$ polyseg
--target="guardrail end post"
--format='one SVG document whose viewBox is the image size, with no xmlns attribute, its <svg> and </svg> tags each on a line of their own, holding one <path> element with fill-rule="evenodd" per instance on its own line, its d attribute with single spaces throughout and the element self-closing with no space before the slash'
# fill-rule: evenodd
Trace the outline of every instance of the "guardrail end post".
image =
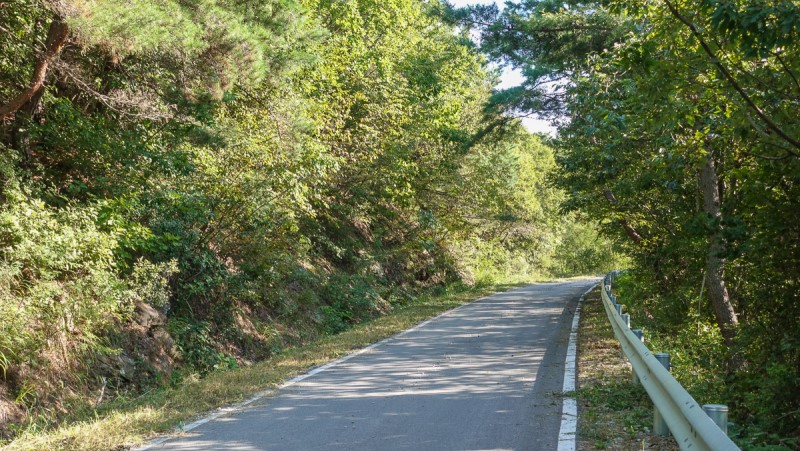
<svg viewBox="0 0 800 451">
<path fill-rule="evenodd" d="M 719 404 L 704 404 L 703 407 L 704 412 L 708 415 L 715 424 L 727 435 L 728 419 L 728 409 L 727 405 Z"/>
</svg>

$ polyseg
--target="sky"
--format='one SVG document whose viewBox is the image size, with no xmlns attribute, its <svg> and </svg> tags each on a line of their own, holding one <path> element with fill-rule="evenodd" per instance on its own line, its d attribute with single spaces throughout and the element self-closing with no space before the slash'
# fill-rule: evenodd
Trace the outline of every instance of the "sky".
<svg viewBox="0 0 800 451">
<path fill-rule="evenodd" d="M 523 79 L 521 72 L 508 67 L 504 67 L 501 72 L 500 83 L 495 87 L 502 89 L 520 85 Z M 522 122 L 526 129 L 532 132 L 545 133 L 554 136 L 556 131 L 555 127 L 551 126 L 549 122 L 543 120 L 532 118 L 523 118 Z M 449 0 L 451 4 L 457 7 L 461 7 L 473 4 L 490 4 L 495 3 L 502 11 L 504 1 L 481 0 Z"/>
</svg>

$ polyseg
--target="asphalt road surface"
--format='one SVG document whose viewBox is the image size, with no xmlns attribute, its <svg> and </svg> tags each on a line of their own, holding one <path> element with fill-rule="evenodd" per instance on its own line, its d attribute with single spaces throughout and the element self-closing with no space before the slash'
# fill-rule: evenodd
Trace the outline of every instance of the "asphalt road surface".
<svg viewBox="0 0 800 451">
<path fill-rule="evenodd" d="M 583 280 L 558 283 L 537 284 L 494 295 L 454 310 L 408 333 L 393 338 L 370 350 L 257 401 L 241 411 L 214 419 L 183 435 L 160 444 L 155 449 L 172 450 L 556 450 L 561 414 L 560 392 L 563 380 L 563 366 L 573 311 L 581 294 L 596 281 Z"/>
</svg>

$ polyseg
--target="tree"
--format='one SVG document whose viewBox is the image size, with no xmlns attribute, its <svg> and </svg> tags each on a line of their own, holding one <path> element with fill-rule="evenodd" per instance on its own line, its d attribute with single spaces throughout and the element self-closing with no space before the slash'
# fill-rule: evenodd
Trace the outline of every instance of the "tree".
<svg viewBox="0 0 800 451">
<path fill-rule="evenodd" d="M 789 368 L 798 361 L 797 333 L 782 334 L 781 349 L 757 338 L 769 328 L 797 327 L 778 310 L 796 311 L 797 295 L 788 287 L 796 277 L 792 268 L 779 277 L 773 267 L 796 268 L 796 237 L 796 227 L 774 221 L 779 217 L 796 224 L 796 202 L 792 196 L 799 176 L 797 152 L 799 87 L 796 75 L 800 65 L 800 54 L 796 45 L 799 9 L 795 1 L 674 1 L 570 2 L 526 1 L 500 12 L 477 9 L 460 13 L 461 22 L 483 25 L 481 47 L 495 59 L 521 67 L 528 78 L 522 88 L 497 95 L 507 109 L 522 109 L 524 113 L 562 114 L 557 160 L 562 172 L 557 183 L 569 193 L 565 206 L 602 223 L 606 232 L 625 240 L 628 252 L 636 259 L 636 271 L 650 274 L 663 303 L 659 308 L 678 327 L 683 327 L 701 284 L 711 300 L 715 322 L 730 351 L 731 386 L 754 384 L 775 367 L 788 377 L 758 398 L 741 399 L 740 409 L 770 416 L 763 408 L 778 401 L 780 391 L 796 391 Z M 769 427 L 787 434 L 797 434 L 784 418 L 773 416 Z M 786 412 L 797 411 L 797 400 L 783 402 Z M 768 289 L 761 281 L 768 273 L 773 286 Z"/>
</svg>

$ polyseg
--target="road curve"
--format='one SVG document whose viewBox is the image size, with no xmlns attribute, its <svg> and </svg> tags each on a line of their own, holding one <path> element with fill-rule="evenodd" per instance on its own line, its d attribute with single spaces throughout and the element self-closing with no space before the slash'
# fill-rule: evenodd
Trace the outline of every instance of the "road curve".
<svg viewBox="0 0 800 451">
<path fill-rule="evenodd" d="M 561 391 L 564 361 L 572 315 L 578 298 L 595 280 L 582 280 L 532 285 L 491 296 L 456 309 L 407 333 L 395 337 L 370 350 L 257 401 L 241 411 L 214 419 L 189 432 L 149 449 L 165 450 L 551 450 L 557 447 L 561 408 L 560 398 L 553 394 Z"/>
</svg>

